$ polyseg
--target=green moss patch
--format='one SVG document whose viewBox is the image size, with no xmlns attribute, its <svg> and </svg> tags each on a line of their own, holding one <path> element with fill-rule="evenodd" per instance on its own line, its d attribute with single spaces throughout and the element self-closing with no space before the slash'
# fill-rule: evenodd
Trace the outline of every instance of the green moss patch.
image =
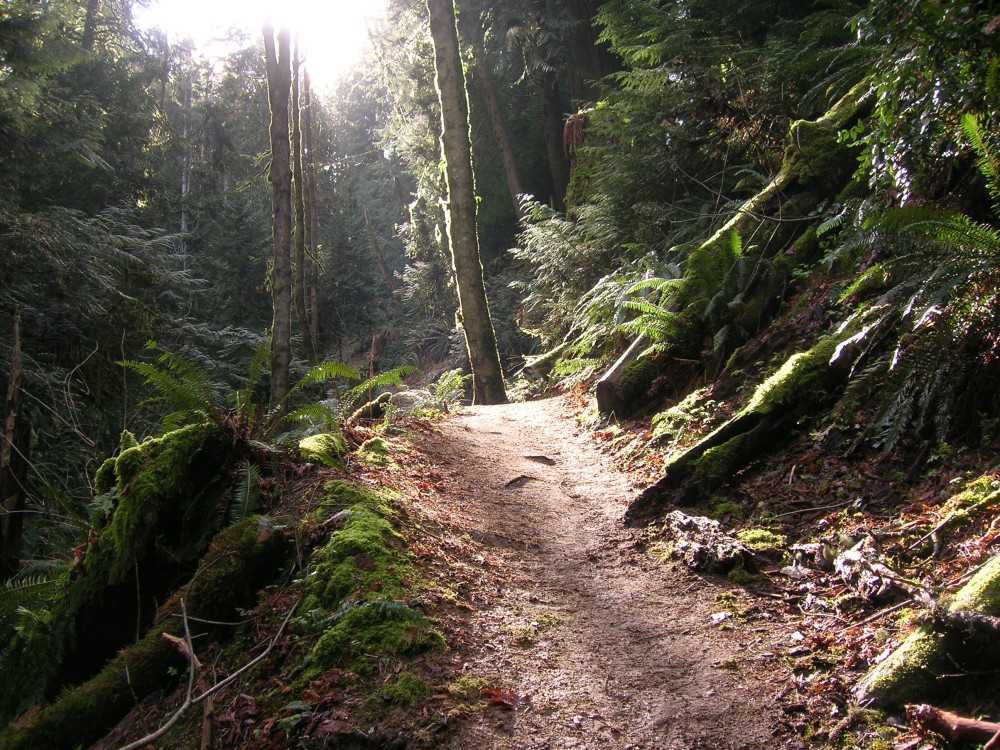
<svg viewBox="0 0 1000 750">
<path fill-rule="evenodd" d="M 444 639 L 424 614 L 397 600 L 386 599 L 378 601 L 368 601 L 345 605 L 333 619 L 333 624 L 325 630 L 312 652 L 310 674 L 315 675 L 333 667 L 345 667 L 358 675 L 371 676 L 378 672 L 380 658 L 412 655 L 444 647 Z"/>
<path fill-rule="evenodd" d="M 298 442 L 301 456 L 307 461 L 331 468 L 344 469 L 343 459 L 349 452 L 349 446 L 345 437 L 339 433 L 326 433 L 307 437 Z"/>
<path fill-rule="evenodd" d="M 374 437 L 365 441 L 359 448 L 356 454 L 360 460 L 369 465 L 375 466 L 390 467 L 398 465 L 393 459 L 389 444 L 382 437 Z"/>
<path fill-rule="evenodd" d="M 777 534 L 767 529 L 755 528 L 749 528 L 737 532 L 736 537 L 748 547 L 753 550 L 781 549 L 785 547 L 787 543 L 787 538 L 783 535 Z"/>
<path fill-rule="evenodd" d="M 322 513 L 340 508 L 332 517 L 341 524 L 323 548 L 314 553 L 305 582 L 307 590 L 302 607 L 307 622 L 324 630 L 311 654 L 309 675 L 314 676 L 334 667 L 341 667 L 362 675 L 368 675 L 378 668 L 378 658 L 404 656 L 444 646 L 443 638 L 424 614 L 410 607 L 405 601 L 421 583 L 405 538 L 395 528 L 392 521 L 396 514 L 393 495 L 346 481 L 328 483 Z"/>
</svg>

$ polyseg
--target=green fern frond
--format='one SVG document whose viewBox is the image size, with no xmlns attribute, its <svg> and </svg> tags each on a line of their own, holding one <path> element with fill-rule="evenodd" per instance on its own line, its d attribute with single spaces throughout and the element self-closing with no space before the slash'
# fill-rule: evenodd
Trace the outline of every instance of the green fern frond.
<svg viewBox="0 0 1000 750">
<path fill-rule="evenodd" d="M 260 506 L 261 494 L 260 490 L 262 476 L 259 467 L 252 461 L 244 460 L 239 464 L 237 476 L 233 489 L 229 515 L 231 523 L 238 524 L 256 512 Z"/>
<path fill-rule="evenodd" d="M 181 355 L 169 352 L 161 352 L 156 364 L 134 360 L 122 360 L 118 364 L 139 374 L 158 396 L 150 401 L 163 403 L 171 412 L 164 421 L 171 424 L 182 424 L 200 420 L 222 422 L 223 411 L 219 405 L 220 397 L 217 387 L 206 372 L 193 362 Z M 155 342 L 148 342 L 147 349 L 160 351 Z"/>
<path fill-rule="evenodd" d="M 993 209 L 1000 216 L 1000 157 L 983 131 L 983 117 L 967 113 L 962 117 L 962 127 L 977 157 L 977 162 L 980 172 L 984 176 L 987 187 L 993 200 Z M 993 68 L 998 69 L 994 64 Z"/>
</svg>

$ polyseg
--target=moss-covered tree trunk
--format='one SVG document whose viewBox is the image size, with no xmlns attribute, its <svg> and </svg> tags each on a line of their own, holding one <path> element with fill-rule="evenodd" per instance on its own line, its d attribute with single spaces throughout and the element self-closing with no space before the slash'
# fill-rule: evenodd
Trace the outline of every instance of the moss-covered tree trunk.
<svg viewBox="0 0 1000 750">
<path fill-rule="evenodd" d="M 448 189 L 446 223 L 459 299 L 459 314 L 465 335 L 472 371 L 475 402 L 486 404 L 506 402 L 506 394 L 495 334 L 487 302 L 476 224 L 476 202 L 468 111 L 468 101 L 460 53 L 453 0 L 426 0 L 435 52 L 436 82 L 441 108 L 442 124 L 442 154 L 446 169 Z"/>
<path fill-rule="evenodd" d="M 270 128 L 271 161 L 269 175 L 272 191 L 274 261 L 271 278 L 273 309 L 271 340 L 271 404 L 274 409 L 282 402 L 289 390 L 289 369 L 291 361 L 291 294 L 292 280 L 291 257 L 291 180 L 289 118 L 289 99 L 291 86 L 290 33 L 287 28 L 278 29 L 276 50 L 274 28 L 268 20 L 264 28 L 264 42 L 266 61 L 266 74 L 271 115 Z"/>
<path fill-rule="evenodd" d="M 6 578 L 14 575 L 20 568 L 24 514 L 27 494 L 25 490 L 30 446 L 30 425 L 20 407 L 21 400 L 23 364 L 20 329 L 21 322 L 19 313 L 15 313 L 13 327 L 13 348 L 7 380 L 6 398 L 4 402 L 3 422 L 0 426 L 0 576 Z"/>
<path fill-rule="evenodd" d="M 141 699 L 176 682 L 176 673 L 184 669 L 185 661 L 164 635 L 183 635 L 180 600 L 184 599 L 193 635 L 216 640 L 223 632 L 201 621 L 229 622 L 239 618 L 235 608 L 251 607 L 259 589 L 272 580 L 287 558 L 289 548 L 286 537 L 270 531 L 260 532 L 255 519 L 221 532 L 209 548 L 193 580 L 160 608 L 153 626 L 142 639 L 122 650 L 94 677 L 81 685 L 63 691 L 50 706 L 28 715 L 0 731 L 0 750 L 68 750 L 88 746 L 104 735 Z M 195 640 L 199 648 L 204 648 L 206 638 Z M 119 613 L 109 612 L 106 616 L 113 617 Z"/>
<path fill-rule="evenodd" d="M 846 95 L 821 118 L 814 121 L 797 121 L 791 125 L 781 168 L 773 180 L 745 203 L 723 226 L 691 253 L 685 265 L 685 273 L 672 305 L 679 318 L 685 340 L 673 348 L 683 358 L 698 356 L 699 352 L 689 350 L 690 345 L 713 339 L 719 331 L 708 329 L 706 307 L 718 292 L 718 286 L 731 276 L 734 238 L 745 256 L 753 246 L 756 262 L 767 260 L 784 280 L 795 265 L 814 263 L 816 210 L 825 202 L 834 199 L 850 185 L 856 169 L 856 158 L 851 146 L 838 142 L 838 133 L 865 115 L 869 99 L 867 84 L 861 84 Z M 743 317 L 758 327 L 764 324 L 790 286 L 786 283 L 761 284 L 741 290 Z M 635 411 L 637 405 L 617 390 L 617 381 L 610 377 L 603 387 L 610 391 L 602 401 L 620 410 L 619 416 Z M 719 353 L 723 355 L 745 342 L 746 333 L 732 333 Z M 632 392 L 641 394 L 645 390 L 630 383 Z M 619 368 L 619 374 L 624 374 L 627 368 Z"/>
</svg>

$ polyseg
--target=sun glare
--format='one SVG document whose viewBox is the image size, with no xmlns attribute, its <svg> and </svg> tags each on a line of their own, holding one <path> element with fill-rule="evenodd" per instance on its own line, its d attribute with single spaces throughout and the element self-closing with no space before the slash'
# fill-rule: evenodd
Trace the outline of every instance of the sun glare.
<svg viewBox="0 0 1000 750">
<path fill-rule="evenodd" d="M 154 0 L 147 8 L 136 8 L 135 16 L 138 23 L 145 28 L 160 28 L 167 31 L 172 40 L 190 38 L 205 54 L 212 56 L 225 52 L 225 41 L 233 30 L 240 30 L 252 35 L 260 36 L 265 19 L 269 16 L 276 26 L 286 23 L 298 34 L 300 48 L 308 63 L 313 84 L 321 87 L 334 85 L 339 77 L 347 71 L 369 44 L 367 22 L 384 13 L 385 0 L 201 0 Z"/>
</svg>

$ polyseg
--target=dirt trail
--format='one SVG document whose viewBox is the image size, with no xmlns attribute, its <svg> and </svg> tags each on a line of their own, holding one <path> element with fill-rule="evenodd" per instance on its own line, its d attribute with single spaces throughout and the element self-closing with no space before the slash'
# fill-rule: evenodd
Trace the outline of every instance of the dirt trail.
<svg viewBox="0 0 1000 750">
<path fill-rule="evenodd" d="M 785 638 L 776 615 L 723 630 L 712 624 L 712 613 L 726 608 L 716 598 L 731 588 L 724 579 L 697 577 L 658 563 L 643 547 L 644 532 L 623 528 L 620 518 L 634 490 L 584 435 L 578 435 L 562 401 L 553 399 L 531 403 L 467 408 L 441 425 L 441 436 L 420 446 L 444 478 L 444 512 L 469 535 L 487 573 L 477 590 L 460 592 L 473 604 L 464 656 L 471 674 L 487 674 L 497 688 L 520 696 L 516 710 L 491 709 L 470 715 L 444 747 L 470 748 L 662 750 L 777 747 L 775 697 L 788 683 L 788 671 L 775 656 L 776 639 Z"/>
</svg>

